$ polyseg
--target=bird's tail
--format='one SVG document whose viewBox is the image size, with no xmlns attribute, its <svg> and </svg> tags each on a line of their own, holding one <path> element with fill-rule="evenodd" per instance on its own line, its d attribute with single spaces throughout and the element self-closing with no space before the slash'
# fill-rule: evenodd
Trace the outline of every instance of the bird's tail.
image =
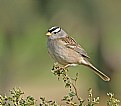
<svg viewBox="0 0 121 106">
<path fill-rule="evenodd" d="M 88 63 L 83 65 L 85 65 L 92 69 L 99 77 L 105 81 L 110 81 L 110 78 L 102 72 L 100 71 L 89 62 L 86 62 Z"/>
</svg>

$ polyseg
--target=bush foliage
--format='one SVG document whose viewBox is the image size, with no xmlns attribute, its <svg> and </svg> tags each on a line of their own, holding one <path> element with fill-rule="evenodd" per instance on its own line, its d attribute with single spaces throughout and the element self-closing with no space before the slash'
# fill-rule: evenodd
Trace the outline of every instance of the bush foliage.
<svg viewBox="0 0 121 106">
<path fill-rule="evenodd" d="M 61 77 L 65 85 L 66 86 L 64 87 L 69 89 L 69 93 L 65 96 L 63 97 L 61 101 L 65 103 L 66 105 L 59 104 L 55 101 L 51 100 L 46 100 L 46 98 L 44 97 L 40 97 L 40 99 L 39 104 L 37 104 L 37 100 L 33 97 L 32 96 L 28 96 L 25 98 L 23 98 L 24 92 L 19 88 L 14 88 L 11 90 L 10 91 L 10 96 L 4 95 L 5 96 L 0 95 L 0 106 L 39 106 L 37 105 L 41 106 L 67 106 L 65 105 L 74 106 L 94 106 L 98 104 L 99 104 L 99 99 L 101 98 L 97 97 L 93 97 L 93 93 L 91 87 L 88 91 L 88 97 L 86 99 L 82 99 L 78 94 L 77 90 L 76 83 L 78 79 L 78 74 L 76 74 L 75 78 L 72 78 L 68 76 L 67 72 L 68 70 L 61 67 L 57 64 L 55 64 L 52 70 L 52 73 L 58 77 L 59 80 L 60 78 Z M 113 96 L 115 95 L 111 93 L 107 93 L 108 99 L 106 105 L 107 106 L 119 106 L 119 102 L 121 102 Z M 77 99 L 76 103 L 75 100 L 75 99 Z"/>
</svg>

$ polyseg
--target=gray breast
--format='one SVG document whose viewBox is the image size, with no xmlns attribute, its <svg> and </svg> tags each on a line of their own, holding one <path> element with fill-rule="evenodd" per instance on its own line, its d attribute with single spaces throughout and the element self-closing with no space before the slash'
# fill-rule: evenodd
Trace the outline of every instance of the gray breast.
<svg viewBox="0 0 121 106">
<path fill-rule="evenodd" d="M 49 38 L 48 43 L 48 49 L 49 53 L 55 61 L 56 61 L 63 65 L 75 63 L 78 63 L 80 55 L 76 52 L 71 49 L 70 49 L 65 46 L 63 41 L 59 40 L 60 41 L 54 40 L 50 40 Z"/>
</svg>

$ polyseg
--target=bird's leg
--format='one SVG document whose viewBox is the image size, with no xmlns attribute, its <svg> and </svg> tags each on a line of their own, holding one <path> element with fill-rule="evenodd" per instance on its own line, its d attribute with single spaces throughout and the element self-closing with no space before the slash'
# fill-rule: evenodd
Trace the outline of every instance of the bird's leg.
<svg viewBox="0 0 121 106">
<path fill-rule="evenodd" d="M 68 71 L 68 69 L 67 68 L 71 65 L 69 64 L 66 65 L 61 68 L 66 71 Z"/>
<path fill-rule="evenodd" d="M 66 65 L 62 68 L 67 69 L 69 67 L 78 65 L 76 64 L 68 64 Z"/>
<path fill-rule="evenodd" d="M 67 68 L 71 65 L 69 64 L 68 64 L 64 66 L 58 66 L 58 69 L 56 70 L 67 70 Z"/>
<path fill-rule="evenodd" d="M 71 65 L 69 64 L 65 65 L 63 68 L 65 69 L 69 67 Z"/>
<path fill-rule="evenodd" d="M 70 64 L 64 65 L 66 66 L 59 66 L 59 65 L 56 61 L 56 64 L 55 62 L 51 71 L 61 71 L 66 70 L 67 72 L 67 68 L 71 65 Z"/>
<path fill-rule="evenodd" d="M 68 69 L 67 68 L 71 66 L 76 66 L 78 64 L 68 64 L 64 66 L 59 66 L 59 63 L 57 62 L 55 63 L 54 63 L 52 71 L 57 71 L 64 70 L 68 71 Z"/>
</svg>

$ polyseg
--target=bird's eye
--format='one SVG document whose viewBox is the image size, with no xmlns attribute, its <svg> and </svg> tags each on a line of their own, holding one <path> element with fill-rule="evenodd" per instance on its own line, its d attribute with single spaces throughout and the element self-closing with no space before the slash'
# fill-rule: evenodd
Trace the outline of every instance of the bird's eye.
<svg viewBox="0 0 121 106">
<path fill-rule="evenodd" d="M 58 32 L 53 32 L 55 34 Z"/>
</svg>

